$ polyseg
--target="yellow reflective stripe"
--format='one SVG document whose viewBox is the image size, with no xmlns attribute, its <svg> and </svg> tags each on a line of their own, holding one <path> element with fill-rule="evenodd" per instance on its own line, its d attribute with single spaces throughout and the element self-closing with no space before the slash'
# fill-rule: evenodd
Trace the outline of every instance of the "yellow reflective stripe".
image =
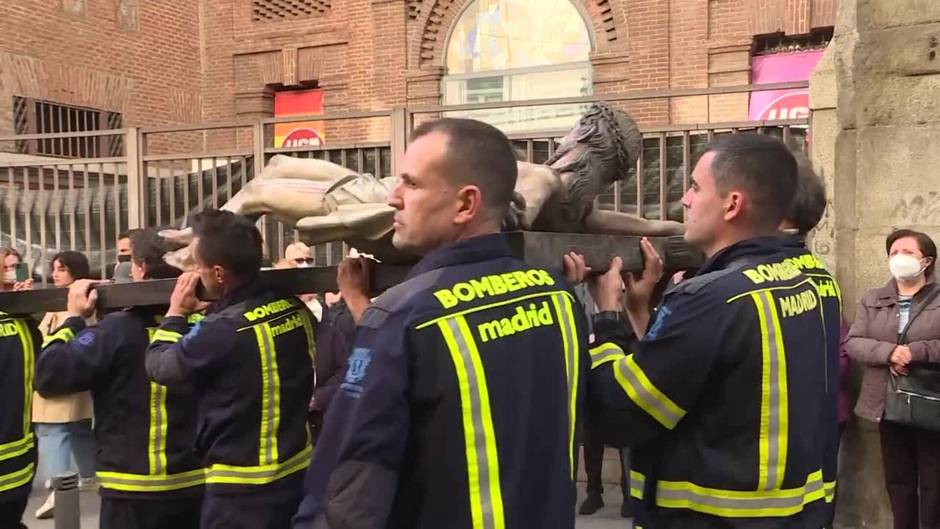
<svg viewBox="0 0 940 529">
<path fill-rule="evenodd" d="M 774 296 L 769 292 L 756 292 L 751 295 L 757 309 L 761 332 L 762 356 L 761 389 L 761 412 L 759 442 L 758 490 L 774 490 L 780 488 L 784 477 L 788 448 L 788 393 L 786 375 L 786 360 L 782 334 Z"/>
<path fill-rule="evenodd" d="M 23 454 L 27 452 L 35 446 L 34 436 L 32 432 L 29 432 L 26 436 L 20 439 L 0 445 L 0 462 Z"/>
<path fill-rule="evenodd" d="M 605 342 L 591 349 L 590 348 L 591 364 L 591 368 L 592 370 L 606 363 L 616 361 L 626 356 L 623 350 L 616 344 L 609 342 Z"/>
<path fill-rule="evenodd" d="M 686 509 L 706 514 L 730 518 L 791 516 L 802 511 L 806 505 L 824 498 L 825 494 L 821 470 L 817 470 L 808 476 L 804 485 L 793 489 L 780 489 L 769 491 L 744 491 L 726 490 L 703 487 L 689 482 L 665 481 L 657 482 L 656 505 L 661 507 Z"/>
<path fill-rule="evenodd" d="M 61 341 L 67 343 L 71 341 L 75 338 L 75 333 L 70 327 L 63 327 L 52 334 L 47 336 L 43 341 L 42 346 L 43 348 L 47 347 L 52 343 L 56 341 Z M 17 320 L 17 326 L 23 326 L 22 320 Z"/>
<path fill-rule="evenodd" d="M 259 465 L 266 465 L 276 463 L 278 459 L 278 443 L 277 436 L 279 428 L 279 405 L 280 383 L 275 348 L 269 323 L 264 323 L 254 326 L 257 339 L 261 364 L 262 390 L 261 415 L 259 439 Z"/>
<path fill-rule="evenodd" d="M 194 314 L 190 314 L 187 318 L 187 322 L 190 324 L 194 324 L 199 322 L 205 319 L 205 315 L 201 313 L 192 313 Z"/>
<path fill-rule="evenodd" d="M 641 500 L 644 498 L 645 482 L 645 476 L 637 471 L 631 470 L 630 473 L 630 495 L 634 498 Z"/>
<path fill-rule="evenodd" d="M 205 472 L 202 468 L 174 474 L 145 475 L 107 471 L 97 471 L 96 475 L 101 486 L 107 489 L 132 492 L 159 492 L 176 490 L 203 485 L 205 481 Z"/>
<path fill-rule="evenodd" d="M 32 439 L 32 424 L 31 420 L 32 414 L 33 391 L 35 371 L 35 346 L 32 334 L 23 319 L 16 320 L 18 333 L 23 351 L 24 372 L 23 375 L 24 384 L 23 437 Z M 68 328 L 62 330 L 67 330 L 74 338 L 74 333 Z"/>
<path fill-rule="evenodd" d="M 456 316 L 438 321 L 438 325 L 449 349 L 458 379 L 467 458 L 469 492 L 473 529 L 504 529 L 505 525 L 499 471 L 499 464 L 485 375 L 478 349 L 464 317 Z"/>
<path fill-rule="evenodd" d="M 166 471 L 167 466 L 166 455 L 166 443 L 168 424 L 166 403 L 167 393 L 167 388 L 154 382 L 150 382 L 150 418 L 148 442 L 148 451 L 149 469 L 151 475 L 163 475 Z"/>
<path fill-rule="evenodd" d="M 0 492 L 15 489 L 30 483 L 33 479 L 34 463 L 29 463 L 27 466 L 17 471 L 9 473 L 4 475 L 0 475 Z"/>
<path fill-rule="evenodd" d="M 569 408 L 568 412 L 569 432 L 569 467 L 571 478 L 575 480 L 575 448 L 574 444 L 577 416 L 577 400 L 579 371 L 578 352 L 580 343 L 578 337 L 571 302 L 567 297 L 555 294 L 552 298 L 558 317 L 559 326 L 562 338 L 565 359 L 566 375 L 566 385 L 568 393 Z"/>
<path fill-rule="evenodd" d="M 213 484 L 230 484 L 261 485 L 273 482 L 304 469 L 309 465 L 312 452 L 312 446 L 307 444 L 304 449 L 283 462 L 254 466 L 238 466 L 219 464 L 211 465 L 206 472 L 206 483 Z"/>
<path fill-rule="evenodd" d="M 183 335 L 177 332 L 163 329 L 158 329 L 151 335 L 151 343 L 159 341 L 171 343 L 176 343 L 181 339 Z"/>
<path fill-rule="evenodd" d="M 827 503 L 831 503 L 835 500 L 836 486 L 836 480 L 831 482 L 824 482 L 825 500 Z"/>
<path fill-rule="evenodd" d="M 686 412 L 654 386 L 636 362 L 632 354 L 617 361 L 614 365 L 614 377 L 630 399 L 638 406 L 654 418 L 667 429 L 673 429 L 684 416 Z"/>
<path fill-rule="evenodd" d="M 307 310 L 301 310 L 300 313 L 303 320 L 303 325 L 308 345 L 308 354 L 312 362 L 315 362 L 316 354 L 316 347 L 313 329 L 312 314 Z"/>
</svg>

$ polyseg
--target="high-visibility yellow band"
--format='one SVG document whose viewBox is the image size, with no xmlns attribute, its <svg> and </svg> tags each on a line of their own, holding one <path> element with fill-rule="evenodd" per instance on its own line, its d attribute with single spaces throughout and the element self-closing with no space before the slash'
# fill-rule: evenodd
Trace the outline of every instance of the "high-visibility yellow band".
<svg viewBox="0 0 940 529">
<path fill-rule="evenodd" d="M 107 489 L 131 492 L 160 492 L 178 490 L 202 485 L 206 482 L 204 469 L 197 469 L 174 474 L 147 475 L 104 471 L 95 472 L 102 487 Z"/>
<path fill-rule="evenodd" d="M 472 334 L 463 315 L 436 320 L 450 353 L 454 365 L 459 387 L 467 462 L 468 480 L 472 525 L 474 529 L 504 529 L 505 523 L 499 469 L 498 455 L 485 375 L 481 358 Z"/>
<path fill-rule="evenodd" d="M 774 297 L 770 292 L 756 292 L 751 295 L 756 308 L 761 332 L 762 356 L 761 385 L 761 409 L 759 443 L 758 489 L 763 490 L 772 490 L 779 489 L 782 483 L 785 471 L 788 448 L 788 397 L 786 363 L 786 358 L 781 327 Z"/>
<path fill-rule="evenodd" d="M 28 484 L 32 481 L 34 473 L 34 463 L 31 462 L 25 467 L 21 469 L 4 475 L 0 475 L 0 492 L 15 489 Z"/>
<path fill-rule="evenodd" d="M 576 449 L 574 445 L 577 416 L 577 400 L 580 364 L 579 359 L 580 343 L 571 302 L 568 297 L 560 295 L 553 295 L 553 302 L 557 315 L 564 350 L 566 373 L 566 381 L 568 402 L 569 450 L 569 467 L 571 479 L 575 479 L 575 456 Z"/>
<path fill-rule="evenodd" d="M 266 322 L 255 326 L 255 330 L 260 358 L 262 390 L 261 415 L 259 441 L 259 465 L 265 465 L 276 463 L 278 459 L 278 436 L 280 413 L 280 384 L 275 347 L 270 324 Z"/>
<path fill-rule="evenodd" d="M 835 500 L 836 488 L 837 484 L 836 480 L 831 482 L 825 482 L 824 485 L 825 495 L 825 499 L 827 503 L 831 503 Z"/>
<path fill-rule="evenodd" d="M 10 459 L 26 453 L 35 446 L 34 435 L 30 432 L 24 437 L 20 439 L 0 445 L 0 461 Z"/>
<path fill-rule="evenodd" d="M 52 342 L 60 341 L 66 343 L 72 341 L 75 337 L 74 331 L 68 327 L 63 327 L 54 333 L 47 336 L 43 341 L 42 347 L 44 348 L 49 346 Z M 21 324 L 19 320 L 17 324 Z"/>
<path fill-rule="evenodd" d="M 151 475 L 165 475 L 167 465 L 166 450 L 166 440 L 168 432 L 168 420 L 166 403 L 167 395 L 167 388 L 154 382 L 150 382 L 150 414 L 148 444 L 148 461 Z"/>
<path fill-rule="evenodd" d="M 23 437 L 32 439 L 32 413 L 33 391 L 35 372 L 35 346 L 32 333 L 27 326 L 23 319 L 18 319 L 16 323 L 23 353 L 24 371 L 23 375 L 24 385 L 23 392 L 24 390 L 23 429 Z M 61 330 L 66 330 L 74 336 L 71 330 L 66 327 Z"/>
<path fill-rule="evenodd" d="M 151 338 L 151 343 L 159 342 L 176 343 L 181 339 L 183 335 L 177 332 L 164 329 L 157 329 L 153 334 Z"/>
<path fill-rule="evenodd" d="M 638 406 L 658 421 L 661 425 L 670 430 L 675 428 L 686 412 L 676 404 L 657 388 L 653 384 L 635 361 L 631 354 L 614 363 L 614 377 L 630 399 Z"/>
<path fill-rule="evenodd" d="M 660 481 L 656 483 L 656 505 L 660 507 L 682 509 L 729 518 L 753 518 L 791 516 L 802 511 L 806 505 L 825 498 L 830 484 L 823 482 L 821 469 L 808 474 L 804 485 L 794 488 L 768 491 L 760 490 L 752 491 L 730 490 L 705 487 L 686 481 Z M 645 476 L 635 471 L 631 471 L 631 494 L 638 499 L 642 499 L 642 491 L 645 484 Z"/>
<path fill-rule="evenodd" d="M 308 444 L 304 449 L 283 462 L 254 466 L 236 466 L 220 464 L 211 465 L 206 472 L 206 484 L 228 484 L 261 485 L 271 483 L 292 474 L 303 470 L 309 466 L 312 452 L 312 446 Z"/>
<path fill-rule="evenodd" d="M 616 344 L 609 342 L 605 342 L 590 349 L 591 365 L 592 370 L 606 363 L 616 361 L 626 356 L 623 350 Z"/>
</svg>

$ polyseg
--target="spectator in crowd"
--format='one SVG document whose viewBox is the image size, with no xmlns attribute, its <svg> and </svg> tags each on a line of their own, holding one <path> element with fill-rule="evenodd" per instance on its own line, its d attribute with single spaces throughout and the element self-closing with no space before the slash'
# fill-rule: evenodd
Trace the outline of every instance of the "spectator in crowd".
<svg viewBox="0 0 940 529">
<path fill-rule="evenodd" d="M 288 245 L 285 249 L 285 257 L 274 265 L 276 269 L 297 268 L 305 268 L 312 267 L 314 260 L 311 249 L 307 244 L 298 241 Z M 298 294 L 298 298 L 304 302 L 313 314 L 318 322 L 322 320 L 323 314 L 323 308 L 316 293 Z"/>
<path fill-rule="evenodd" d="M 28 278 L 22 281 L 17 281 L 16 277 L 16 266 L 22 262 L 21 256 L 15 249 L 3 246 L 0 250 L 0 262 L 3 266 L 3 273 L 2 282 L 0 282 L 0 290 L 5 291 L 17 291 L 28 290 L 32 288 L 32 279 Z"/>
<path fill-rule="evenodd" d="M 885 480 L 896 529 L 940 528 L 940 434 L 882 420 L 884 416 L 886 387 L 890 375 L 906 376 L 912 364 L 932 364 L 940 367 L 940 298 L 934 274 L 938 252 L 934 241 L 924 233 L 906 229 L 894 231 L 887 238 L 888 267 L 893 277 L 882 287 L 869 290 L 860 300 L 856 318 L 849 332 L 846 346 L 850 356 L 865 365 L 861 391 L 855 410 L 858 416 L 879 424 Z"/>
<path fill-rule="evenodd" d="M 49 398 L 42 398 L 37 392 L 34 396 L 32 417 L 39 444 L 40 477 L 48 488 L 51 477 L 68 472 L 71 467 L 71 458 L 74 457 L 79 473 L 81 489 L 94 488 L 95 443 L 92 428 L 92 401 L 88 391 Z M 83 254 L 72 251 L 65 251 L 54 255 L 51 266 L 51 277 L 56 288 L 66 288 L 77 280 L 90 278 L 90 268 L 88 260 Z M 48 337 L 60 327 L 68 316 L 68 311 L 48 312 L 38 326 L 43 337 Z M 43 519 L 53 517 L 55 504 L 54 492 L 50 492 L 46 500 L 35 513 L 37 518 Z"/>
<path fill-rule="evenodd" d="M 116 245 L 116 256 L 117 262 L 114 267 L 113 272 L 113 279 L 117 282 L 127 282 L 131 281 L 131 232 L 122 232 L 118 237 Z"/>
<path fill-rule="evenodd" d="M 583 451 L 585 470 L 587 481 L 587 496 L 579 508 L 579 514 L 586 515 L 593 514 L 604 506 L 602 474 L 604 459 L 605 446 L 602 433 L 587 420 L 585 424 L 584 433 Z M 618 448 L 621 472 L 620 487 L 623 497 L 621 508 L 621 516 L 625 518 L 631 517 L 633 512 L 629 497 L 628 481 L 629 469 L 629 448 Z"/>
</svg>

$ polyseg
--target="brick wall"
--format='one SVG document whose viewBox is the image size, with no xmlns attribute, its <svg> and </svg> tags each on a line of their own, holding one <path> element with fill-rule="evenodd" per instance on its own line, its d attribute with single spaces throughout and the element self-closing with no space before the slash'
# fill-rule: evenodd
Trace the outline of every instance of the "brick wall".
<svg viewBox="0 0 940 529">
<path fill-rule="evenodd" d="M 316 0 L 313 14 L 279 20 L 253 21 L 253 0 L 61 0 L 54 2 L 7 0 L 0 5 L 0 130 L 9 131 L 12 95 L 22 95 L 124 112 L 127 125 L 264 117 L 273 114 L 273 91 L 312 82 L 324 89 L 326 113 L 383 109 L 399 105 L 431 105 L 440 101 L 444 51 L 448 32 L 469 0 Z M 707 87 L 748 83 L 750 74 L 750 47 L 755 35 L 780 32 L 798 34 L 834 24 L 835 0 L 574 0 L 585 15 L 596 46 L 591 56 L 597 95 L 640 89 Z M 632 102 L 625 105 L 643 125 L 734 120 L 746 118 L 746 94 Z M 326 131 L 328 141 L 371 141 L 388 139 L 388 119 L 329 122 Z M 194 136 L 182 143 L 189 147 L 217 150 L 247 147 L 251 135 L 244 131 L 227 130 Z"/>
<path fill-rule="evenodd" d="M 197 3 L 173 0 L 64 0 L 45 2 L 31 0 L 4 0 L 0 5 L 0 134 L 12 132 L 12 98 L 17 95 L 62 103 L 121 112 L 126 126 L 196 121 L 201 118 L 202 98 Z"/>
</svg>

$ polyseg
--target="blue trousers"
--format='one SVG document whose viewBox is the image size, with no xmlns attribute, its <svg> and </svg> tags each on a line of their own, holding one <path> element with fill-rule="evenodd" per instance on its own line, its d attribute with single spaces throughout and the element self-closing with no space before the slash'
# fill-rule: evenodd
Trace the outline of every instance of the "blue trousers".
<svg viewBox="0 0 940 529">
<path fill-rule="evenodd" d="M 80 478 L 92 478 L 95 474 L 95 442 L 90 419 L 65 423 L 34 423 L 36 433 L 38 440 L 38 453 L 40 476 L 43 484 L 56 475 L 69 472 L 72 468 L 72 456 L 74 458 Z"/>
</svg>

